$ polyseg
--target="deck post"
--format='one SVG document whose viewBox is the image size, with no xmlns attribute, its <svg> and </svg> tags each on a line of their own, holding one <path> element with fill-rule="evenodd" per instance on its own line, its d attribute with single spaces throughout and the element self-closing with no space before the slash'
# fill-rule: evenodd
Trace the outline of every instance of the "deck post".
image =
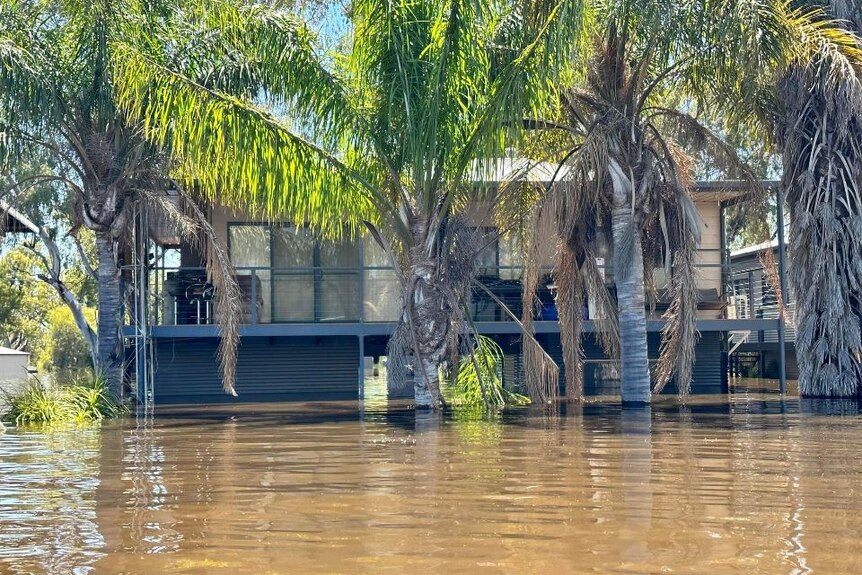
<svg viewBox="0 0 862 575">
<path fill-rule="evenodd" d="M 748 278 L 748 317 L 754 320 L 755 316 L 755 299 L 753 277 L 753 272 L 749 270 L 747 280 Z"/>
<path fill-rule="evenodd" d="M 779 355 L 779 391 L 783 396 L 786 392 L 786 360 L 785 337 L 785 321 L 784 312 L 788 306 L 786 283 L 784 221 L 784 199 L 782 186 L 779 184 L 776 192 L 777 202 L 777 222 L 778 252 L 779 284 L 781 292 L 781 300 L 783 305 L 779 310 L 778 335 Z"/>
<path fill-rule="evenodd" d="M 727 303 L 728 292 L 732 290 L 732 272 L 730 265 L 729 251 L 727 247 L 726 220 L 725 205 L 719 202 L 720 261 L 721 269 L 721 284 L 725 303 Z"/>
<path fill-rule="evenodd" d="M 250 319 L 252 324 L 258 324 L 257 295 L 257 280 L 256 269 L 251 269 L 251 286 Z"/>
<path fill-rule="evenodd" d="M 360 400 L 364 400 L 364 389 L 365 371 L 364 348 L 364 336 L 360 333 L 358 336 L 358 349 L 359 353 L 358 364 L 358 396 Z"/>
<path fill-rule="evenodd" d="M 365 316 L 364 304 L 365 300 L 365 260 L 364 241 L 361 236 L 358 242 L 358 283 L 358 296 L 358 317 L 359 323 L 363 323 Z"/>
</svg>

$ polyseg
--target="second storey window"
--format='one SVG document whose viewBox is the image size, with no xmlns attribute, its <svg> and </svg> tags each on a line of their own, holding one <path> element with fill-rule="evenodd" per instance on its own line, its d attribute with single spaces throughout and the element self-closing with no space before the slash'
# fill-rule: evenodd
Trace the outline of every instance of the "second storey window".
<svg viewBox="0 0 862 575">
<path fill-rule="evenodd" d="M 235 223 L 228 226 L 230 256 L 239 276 L 252 276 L 259 286 L 262 308 L 259 313 L 259 322 L 300 322 L 355 321 L 359 320 L 359 250 L 356 242 L 348 241 L 338 243 L 315 241 L 307 230 L 286 225 L 276 225 Z"/>
</svg>

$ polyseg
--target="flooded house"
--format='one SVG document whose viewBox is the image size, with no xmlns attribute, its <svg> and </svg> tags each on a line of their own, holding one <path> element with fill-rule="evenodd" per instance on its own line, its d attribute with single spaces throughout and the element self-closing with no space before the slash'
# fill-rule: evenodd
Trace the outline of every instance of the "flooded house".
<svg viewBox="0 0 862 575">
<path fill-rule="evenodd" d="M 259 222 L 241 212 L 215 204 L 207 206 L 209 222 L 235 268 L 242 297 L 242 320 L 236 386 L 239 397 L 227 396 L 222 390 L 218 363 L 219 311 L 204 265 L 208 245 L 196 246 L 183 242 L 167 222 L 139 220 L 139 227 L 147 231 L 144 250 L 131 258 L 139 263 L 126 274 L 145 295 L 148 305 L 132 305 L 125 331 L 131 357 L 136 358 L 139 396 L 159 404 L 240 401 L 362 399 L 369 365 L 378 365 L 399 314 L 399 283 L 384 252 L 369 235 L 337 242 L 321 241 L 291 222 Z M 729 357 L 741 333 L 778 330 L 778 319 L 739 314 L 724 229 L 724 208 L 746 196 L 748 190 L 738 182 L 699 182 L 693 194 L 702 219 L 702 242 L 698 255 L 698 341 L 692 393 L 720 393 L 727 390 Z M 475 289 L 466 305 L 479 332 L 494 338 L 507 354 L 503 374 L 507 384 L 519 379 L 521 337 L 518 326 L 496 300 L 503 301 L 516 316 L 521 316 L 522 252 L 513 240 L 498 236 L 488 207 L 477 204 L 470 211 L 470 219 L 488 240 L 480 256 L 480 280 L 496 297 Z M 540 310 L 534 323 L 537 338 L 561 367 L 561 387 L 564 377 L 552 277 L 556 241 L 548 225 L 547 254 L 543 254 L 544 275 L 539 289 Z M 619 378 L 615 364 L 604 356 L 594 339 L 596 309 L 588 303 L 584 308 L 585 390 L 587 394 L 618 394 Z M 663 270 L 655 270 L 658 298 L 647 310 L 650 356 L 657 359 L 666 301 L 662 301 Z M 609 284 L 614 280 L 610 255 L 599 262 Z M 553 169 L 538 170 L 532 177 L 537 181 L 550 180 Z"/>
<path fill-rule="evenodd" d="M 779 242 L 777 238 L 765 242 L 731 251 L 729 257 L 731 280 L 728 290 L 731 313 L 738 319 L 778 320 L 781 303 L 785 305 L 788 317 L 792 318 L 795 310 L 795 303 L 785 291 L 783 303 L 778 295 L 781 290 L 776 288 L 778 270 Z M 739 376 L 779 379 L 781 365 L 779 334 L 778 329 L 761 329 L 757 330 L 742 330 L 735 333 L 731 341 L 730 368 L 731 373 Z M 795 330 L 791 321 L 784 324 L 785 370 L 787 379 L 798 379 L 798 369 L 795 352 Z"/>
</svg>

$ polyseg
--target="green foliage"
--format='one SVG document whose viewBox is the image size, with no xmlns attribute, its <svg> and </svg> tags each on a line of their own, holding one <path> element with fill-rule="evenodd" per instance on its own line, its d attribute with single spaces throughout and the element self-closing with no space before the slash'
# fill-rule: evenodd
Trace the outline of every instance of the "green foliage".
<svg viewBox="0 0 862 575">
<path fill-rule="evenodd" d="M 42 348 L 38 350 L 36 363 L 40 370 L 51 373 L 60 381 L 75 379 L 80 374 L 92 369 L 89 346 L 74 321 L 72 314 L 67 307 L 61 305 L 49 310 L 47 321 L 47 328 L 43 341 Z M 95 324 L 95 310 L 89 309 L 84 311 L 91 325 Z"/>
<path fill-rule="evenodd" d="M 41 263 L 33 254 L 22 246 L 17 246 L 0 256 L 0 320 L 0 345 L 16 347 L 30 352 L 33 362 L 41 372 L 53 373 L 60 380 L 74 379 L 81 372 L 92 368 L 89 348 L 73 319 L 71 312 L 61 300 L 55 290 L 36 277 L 40 270 Z M 82 302 L 92 302 L 93 298 L 88 295 L 93 288 L 91 277 L 78 267 L 73 267 L 68 274 L 67 287 L 74 292 L 83 294 Z M 91 325 L 95 323 L 95 309 L 85 306 L 84 313 Z"/>
<path fill-rule="evenodd" d="M 40 423 L 66 422 L 74 419 L 72 402 L 68 400 L 68 393 L 66 389 L 60 388 L 46 388 L 39 381 L 34 381 L 19 394 L 10 396 L 6 399 L 10 409 L 4 418 L 15 421 L 17 425 Z"/>
<path fill-rule="evenodd" d="M 202 84 L 179 66 L 170 51 L 132 37 L 113 45 L 118 99 L 131 118 L 142 124 L 149 140 L 174 152 L 178 178 L 194 181 L 208 197 L 272 218 L 299 221 L 334 235 L 343 233 L 345 221 L 357 225 L 364 218 L 378 223 L 391 243 L 410 244 L 409 218 L 448 212 L 466 190 L 474 160 L 500 155 L 512 143 L 523 115 L 535 115 L 553 99 L 551 84 L 560 67 L 569 64 L 581 37 L 584 3 L 578 0 L 524 1 L 516 3 L 364 0 L 352 3 L 348 14 L 353 29 L 351 50 L 335 66 L 317 54 L 305 24 L 287 13 L 262 6 L 236 7 L 227 1 L 187 12 L 185 19 L 217 28 L 251 64 L 236 80 L 249 87 L 257 81 L 268 106 L 237 99 L 239 83 Z M 286 109 L 292 114 L 289 124 L 278 115 Z"/>
<path fill-rule="evenodd" d="M 476 347 L 471 355 L 462 358 L 456 376 L 445 391 L 447 402 L 454 407 L 472 409 L 483 408 L 497 408 L 507 405 L 522 405 L 530 403 L 529 398 L 504 389 L 501 374 L 503 363 L 503 351 L 493 339 L 480 335 L 477 339 Z"/>
<path fill-rule="evenodd" d="M 45 386 L 39 381 L 34 379 L 23 391 L 5 398 L 10 408 L 2 419 L 14 421 L 18 425 L 73 423 L 82 424 L 98 422 L 106 418 L 118 417 L 126 413 L 126 407 L 112 400 L 104 380 L 97 377 L 87 381 L 61 385 Z"/>
<path fill-rule="evenodd" d="M 50 287 L 34 277 L 39 265 L 38 260 L 30 253 L 21 247 L 10 250 L 0 257 L 0 330 L 0 345 L 24 349 L 33 353 L 40 349 L 47 329 L 47 317 L 51 309 L 58 304 L 58 299 Z"/>
</svg>

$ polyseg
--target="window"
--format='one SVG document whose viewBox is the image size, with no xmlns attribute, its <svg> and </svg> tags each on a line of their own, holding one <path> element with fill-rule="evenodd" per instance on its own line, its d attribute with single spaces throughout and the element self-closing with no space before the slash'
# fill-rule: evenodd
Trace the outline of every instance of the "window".
<svg viewBox="0 0 862 575">
<path fill-rule="evenodd" d="M 309 322 L 314 321 L 314 241 L 306 230 L 296 228 L 292 226 L 273 227 L 272 259 L 274 296 L 272 300 L 273 320 L 277 322 L 304 321 Z"/>
<path fill-rule="evenodd" d="M 477 255 L 479 272 L 479 276 L 492 277 L 503 279 L 519 279 L 522 274 L 523 260 L 519 238 L 513 234 L 509 236 L 500 236 L 496 227 L 479 228 L 479 238 L 481 250 Z"/>
<path fill-rule="evenodd" d="M 400 284 L 386 253 L 371 236 L 366 236 L 363 241 L 364 277 L 364 291 L 363 312 L 365 320 L 371 322 L 379 322 L 398 321 L 400 312 Z"/>
<path fill-rule="evenodd" d="M 498 277 L 499 273 L 498 255 L 499 243 L 497 229 L 492 227 L 484 227 L 477 230 L 478 240 L 477 250 L 479 249 L 477 256 L 478 271 L 479 276 Z"/>
<path fill-rule="evenodd" d="M 236 270 L 238 283 L 243 296 L 243 323 L 251 323 L 253 314 L 258 322 L 266 323 L 272 321 L 270 302 L 272 290 L 271 271 L 271 231 L 268 226 L 260 225 L 233 224 L 228 226 L 228 246 L 230 259 Z"/>
<path fill-rule="evenodd" d="M 229 255 L 237 271 L 246 301 L 251 302 L 251 285 L 255 283 L 259 301 L 258 322 L 271 322 L 355 321 L 359 319 L 358 307 L 359 283 L 359 252 L 356 242 L 322 242 L 314 240 L 308 230 L 285 225 L 242 224 L 236 223 L 228 226 Z"/>
</svg>

